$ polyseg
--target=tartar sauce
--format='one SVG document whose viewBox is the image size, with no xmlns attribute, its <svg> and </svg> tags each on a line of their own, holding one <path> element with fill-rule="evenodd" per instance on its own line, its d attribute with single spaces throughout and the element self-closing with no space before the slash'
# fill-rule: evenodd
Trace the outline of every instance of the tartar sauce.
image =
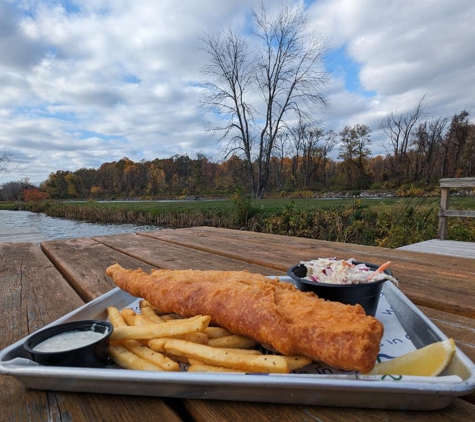
<svg viewBox="0 0 475 422">
<path fill-rule="evenodd" d="M 91 344 L 99 340 L 107 334 L 90 330 L 84 331 L 76 330 L 58 334 L 45 340 L 34 347 L 32 350 L 42 352 L 54 352 L 71 350 Z"/>
</svg>

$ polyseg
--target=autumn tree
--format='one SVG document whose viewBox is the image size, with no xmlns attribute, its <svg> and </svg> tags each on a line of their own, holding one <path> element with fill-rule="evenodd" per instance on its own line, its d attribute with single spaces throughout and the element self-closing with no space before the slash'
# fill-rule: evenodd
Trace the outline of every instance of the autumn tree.
<svg viewBox="0 0 475 422">
<path fill-rule="evenodd" d="M 465 110 L 454 115 L 451 121 L 442 146 L 444 151 L 443 154 L 443 177 L 454 177 L 471 176 L 475 175 L 475 125 L 469 121 L 469 112 Z"/>
<path fill-rule="evenodd" d="M 50 198 L 55 199 L 64 199 L 70 197 L 69 190 L 69 185 L 65 178 L 70 172 L 66 171 L 59 170 L 54 173 L 50 173 L 50 174 L 47 180 L 41 184 L 41 189 L 47 193 Z"/>
<path fill-rule="evenodd" d="M 203 90 L 201 102 L 204 111 L 216 114 L 218 123 L 211 125 L 210 130 L 220 133 L 221 139 L 227 142 L 225 149 L 227 155 L 237 154 L 244 160 L 248 180 L 255 198 L 262 198 L 270 178 L 270 164 L 277 138 L 289 121 L 298 117 L 309 118 L 318 110 L 328 106 L 322 91 L 330 77 L 322 65 L 328 48 L 326 40 L 310 31 L 303 2 L 296 5 L 284 4 L 274 16 L 262 1 L 258 8 L 251 10 L 254 23 L 253 42 L 249 42 L 246 37 L 235 30 L 230 29 L 214 34 L 206 34 L 200 37 L 209 61 L 202 70 L 207 80 L 202 84 Z"/>
<path fill-rule="evenodd" d="M 28 188 L 30 189 L 25 189 L 23 192 L 23 199 L 26 201 L 33 202 L 37 202 L 42 201 L 48 198 L 48 196 L 46 192 L 44 192 L 37 188 Z"/>
<path fill-rule="evenodd" d="M 364 189 L 369 187 L 371 182 L 367 168 L 367 160 L 371 153 L 369 146 L 371 143 L 370 137 L 371 129 L 366 125 L 357 124 L 352 127 L 346 126 L 340 134 L 340 150 L 339 157 L 342 161 L 341 165 L 343 172 L 346 177 L 346 184 L 348 188 L 354 187 L 360 189 Z"/>
<path fill-rule="evenodd" d="M 82 193 L 83 183 L 81 177 L 78 175 L 72 172 L 67 172 L 69 173 L 65 175 L 64 179 L 66 182 L 68 186 L 68 193 L 70 197 L 80 197 L 81 191 Z"/>
<path fill-rule="evenodd" d="M 151 195 L 155 195 L 160 194 L 165 192 L 167 187 L 165 176 L 165 173 L 158 159 L 156 159 L 153 161 L 145 164 L 147 173 L 147 185 L 146 189 L 147 193 Z"/>
</svg>

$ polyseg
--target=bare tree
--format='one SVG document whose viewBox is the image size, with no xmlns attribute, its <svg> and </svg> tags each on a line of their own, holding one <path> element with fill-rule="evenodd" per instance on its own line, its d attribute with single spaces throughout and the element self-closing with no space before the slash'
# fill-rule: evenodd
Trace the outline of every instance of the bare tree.
<svg viewBox="0 0 475 422">
<path fill-rule="evenodd" d="M 418 103 L 415 108 L 407 113 L 398 113 L 395 111 L 389 113 L 385 119 L 381 122 L 380 127 L 387 136 L 387 140 L 391 147 L 388 152 L 390 158 L 391 174 L 392 178 L 400 185 L 409 179 L 410 161 L 408 153 L 411 143 L 412 133 L 423 114 L 425 106 L 425 96 Z"/>
<path fill-rule="evenodd" d="M 3 173 L 8 173 L 9 171 L 9 165 L 13 157 L 13 154 L 8 152 L 5 149 L 3 153 L 0 157 L 0 174 Z"/>
<path fill-rule="evenodd" d="M 205 111 L 214 113 L 222 124 L 213 124 L 209 130 L 222 133 L 220 138 L 227 141 L 226 155 L 239 154 L 246 163 L 247 174 L 255 198 L 262 198 L 269 180 L 271 156 L 279 133 L 295 117 L 309 118 L 319 109 L 324 109 L 328 106 L 321 89 L 329 83 L 329 75 L 323 66 L 328 47 L 327 40 L 308 30 L 308 22 L 303 3 L 296 6 L 284 4 L 274 17 L 262 1 L 257 9 L 252 9 L 255 26 L 253 33 L 256 42 L 251 45 L 244 36 L 231 28 L 218 34 L 207 34 L 200 37 L 209 58 L 208 64 L 201 70 L 208 79 L 203 84 L 204 92 L 201 98 L 201 105 Z"/>
<path fill-rule="evenodd" d="M 336 134 L 332 131 L 324 132 L 323 127 L 315 126 L 300 120 L 296 128 L 292 129 L 290 133 L 295 154 L 292 161 L 292 173 L 295 179 L 306 187 L 310 187 L 312 179 L 314 180 L 318 174 L 324 187 L 326 179 L 325 168 L 329 158 L 329 154 L 336 144 Z"/>
<path fill-rule="evenodd" d="M 331 152 L 337 143 L 337 133 L 332 130 L 330 130 L 326 133 L 324 141 L 320 149 L 320 155 L 322 162 L 322 185 L 326 188 L 327 180 L 327 165 L 331 160 L 329 156 Z"/>
<path fill-rule="evenodd" d="M 434 177 L 440 178 L 441 174 L 437 174 L 437 164 L 441 150 L 441 145 L 443 143 L 445 128 L 449 119 L 440 117 L 434 120 L 421 122 L 415 130 L 411 148 L 415 158 L 413 173 L 413 181 L 418 182 L 424 181 L 425 185 L 429 185 Z"/>
</svg>

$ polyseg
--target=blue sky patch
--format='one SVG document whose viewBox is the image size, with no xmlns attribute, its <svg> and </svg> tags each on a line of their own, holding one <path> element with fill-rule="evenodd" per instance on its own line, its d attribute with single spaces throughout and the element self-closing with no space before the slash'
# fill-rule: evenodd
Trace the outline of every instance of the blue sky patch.
<svg viewBox="0 0 475 422">
<path fill-rule="evenodd" d="M 375 92 L 365 91 L 361 84 L 359 79 L 360 65 L 349 57 L 346 51 L 346 46 L 341 47 L 330 51 L 327 57 L 327 67 L 335 78 L 342 78 L 345 82 L 345 88 L 348 92 L 357 93 L 366 97 L 371 97 L 375 95 Z"/>
<path fill-rule="evenodd" d="M 74 134 L 80 139 L 85 140 L 83 139 L 97 138 L 106 141 L 112 141 L 127 142 L 127 139 L 125 137 L 112 135 L 106 135 L 98 133 L 93 131 L 83 130 L 71 130 L 73 131 L 69 131 Z"/>
<path fill-rule="evenodd" d="M 127 74 L 123 76 L 123 81 L 127 83 L 137 84 L 141 82 L 141 79 L 136 76 L 132 74 Z"/>
</svg>

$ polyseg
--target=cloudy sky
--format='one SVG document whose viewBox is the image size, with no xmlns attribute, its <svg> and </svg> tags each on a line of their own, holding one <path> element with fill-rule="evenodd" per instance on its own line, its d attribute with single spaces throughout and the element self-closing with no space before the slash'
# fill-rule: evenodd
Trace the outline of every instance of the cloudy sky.
<svg viewBox="0 0 475 422">
<path fill-rule="evenodd" d="M 0 184 L 28 177 L 35 185 L 45 180 L 52 171 L 97 168 L 104 162 L 116 161 L 126 156 L 134 161 L 168 158 L 176 154 L 205 154 L 212 159 L 219 159 L 217 140 L 205 132 L 205 122 L 210 118 L 202 115 L 197 107 L 199 93 L 200 71 L 206 59 L 196 35 L 233 26 L 248 34 L 249 8 L 257 2 L 248 0 L 0 0 L 0 156 L 6 151 L 14 156 L 9 174 L 0 174 Z M 475 2 L 470 0 L 316 0 L 305 2 L 311 26 L 330 41 L 331 50 L 327 64 L 333 80 L 325 92 L 332 108 L 318 117 L 326 129 L 341 130 L 345 125 L 366 124 L 373 130 L 373 155 L 386 153 L 377 126 L 390 111 L 409 112 L 425 94 L 428 117 L 449 117 L 465 109 L 475 116 Z M 278 8 L 282 1 L 268 0 L 270 8 Z"/>
</svg>

